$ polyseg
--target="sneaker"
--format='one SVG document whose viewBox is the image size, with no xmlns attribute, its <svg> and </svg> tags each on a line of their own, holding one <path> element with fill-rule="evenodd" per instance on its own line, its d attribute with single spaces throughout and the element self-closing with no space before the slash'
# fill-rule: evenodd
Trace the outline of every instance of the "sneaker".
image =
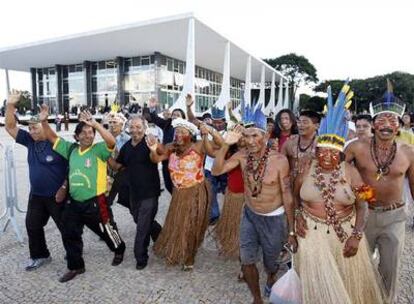
<svg viewBox="0 0 414 304">
<path fill-rule="evenodd" d="M 50 256 L 46 258 L 30 259 L 30 260 L 28 264 L 25 268 L 26 271 L 31 271 L 35 270 L 44 265 L 49 264 L 52 260 L 52 258 Z"/>
<path fill-rule="evenodd" d="M 112 266 L 116 266 L 120 265 L 123 261 L 124 255 L 124 251 L 123 253 L 115 254 L 113 259 L 112 262 Z"/>
</svg>

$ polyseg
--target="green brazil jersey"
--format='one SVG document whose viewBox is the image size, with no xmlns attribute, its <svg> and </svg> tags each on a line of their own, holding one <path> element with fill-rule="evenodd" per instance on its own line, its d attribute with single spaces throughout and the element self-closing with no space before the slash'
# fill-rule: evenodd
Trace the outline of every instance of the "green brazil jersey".
<svg viewBox="0 0 414 304">
<path fill-rule="evenodd" d="M 70 150 L 73 143 L 67 141 L 62 138 L 58 138 L 53 147 L 54 150 L 68 160 L 70 152 L 69 166 L 69 189 L 70 195 L 74 200 L 83 202 L 106 192 L 107 182 L 107 159 L 111 156 L 112 150 L 108 148 L 105 142 L 96 143 L 92 145 L 84 151 L 80 151 L 80 147 L 78 145 L 71 153 Z"/>
</svg>

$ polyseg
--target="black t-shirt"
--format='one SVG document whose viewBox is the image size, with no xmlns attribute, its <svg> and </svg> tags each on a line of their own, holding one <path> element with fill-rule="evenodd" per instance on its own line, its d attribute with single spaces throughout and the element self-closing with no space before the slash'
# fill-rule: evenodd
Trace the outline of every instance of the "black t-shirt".
<svg viewBox="0 0 414 304">
<path fill-rule="evenodd" d="M 144 138 L 135 146 L 132 145 L 132 139 L 126 142 L 121 149 L 117 158 L 117 162 L 121 164 L 126 168 L 126 172 L 130 188 L 130 192 L 134 200 L 141 200 L 154 197 L 158 197 L 160 194 L 160 179 L 157 164 L 153 163 L 150 158 L 150 151 L 146 143 L 145 138 Z"/>
</svg>

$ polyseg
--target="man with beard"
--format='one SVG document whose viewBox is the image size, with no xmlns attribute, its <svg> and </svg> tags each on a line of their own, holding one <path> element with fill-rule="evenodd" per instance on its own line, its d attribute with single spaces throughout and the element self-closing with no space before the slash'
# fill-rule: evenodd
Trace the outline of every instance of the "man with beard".
<svg viewBox="0 0 414 304">
<path fill-rule="evenodd" d="M 154 220 L 158 210 L 158 200 L 160 193 L 160 182 L 157 161 L 153 162 L 150 156 L 150 151 L 146 143 L 147 136 L 145 134 L 147 127 L 147 122 L 142 116 L 133 116 L 129 122 L 129 127 L 131 138 L 121 149 L 116 161 L 110 161 L 111 166 L 117 171 L 124 166 L 128 183 L 131 211 L 136 225 L 136 232 L 134 246 L 134 253 L 136 260 L 136 269 L 141 270 L 147 266 L 148 260 L 148 248 L 151 236 L 155 243 L 161 230 L 161 225 Z"/>
<path fill-rule="evenodd" d="M 298 130 L 299 134 L 290 137 L 283 146 L 281 153 L 285 155 L 288 158 L 291 170 L 291 181 L 293 185 L 297 176 L 303 173 L 310 164 L 311 160 L 315 157 L 316 142 L 317 132 L 321 118 L 319 114 L 313 111 L 301 111 L 297 124 L 298 124 Z"/>
<path fill-rule="evenodd" d="M 259 275 L 256 264 L 259 260 L 258 252 L 262 249 L 264 266 L 267 273 L 267 280 L 264 291 L 265 296 L 269 296 L 271 287 L 275 282 L 278 268 L 277 261 L 285 239 L 286 223 L 284 212 L 286 212 L 289 230 L 288 242 L 296 249 L 297 244 L 294 226 L 293 203 L 289 177 L 289 163 L 286 157 L 267 146 L 266 125 L 266 119 L 260 108 L 253 110 L 247 108 L 244 112 L 243 118 L 244 128 L 237 128 L 233 131 L 229 131 L 225 139 L 225 143 L 216 154 L 216 158 L 211 172 L 216 175 L 227 173 L 241 165 L 245 188 L 245 205 L 240 226 L 240 256 L 244 278 L 254 299 L 254 304 L 263 303 L 259 283 Z M 224 160 L 230 146 L 238 142 L 242 135 L 245 140 L 247 151 L 242 150 L 233 155 L 228 160 Z"/>
<path fill-rule="evenodd" d="M 347 161 L 354 162 L 364 181 L 375 189 L 377 202 L 369 206 L 369 215 L 365 233 L 372 251 L 377 247 L 380 257 L 379 270 L 383 278 L 389 298 L 389 303 L 393 303 L 396 296 L 399 264 L 404 244 L 406 215 L 403 198 L 403 192 L 404 176 L 408 177 L 411 193 L 414 194 L 414 149 L 409 145 L 395 142 L 399 127 L 399 119 L 404 113 L 405 105 L 398 98 L 393 95 L 391 83 L 388 81 L 388 89 L 384 97 L 371 103 L 370 110 L 373 117 L 374 137 L 361 139 L 350 144 L 345 152 Z"/>
<path fill-rule="evenodd" d="M 112 156 L 115 160 L 124 144 L 130 140 L 130 136 L 126 133 L 124 129 L 126 121 L 125 116 L 120 112 L 118 112 L 118 108 L 116 105 L 112 105 L 112 109 L 107 118 L 109 126 L 109 131 L 114 137 L 116 141 L 116 145 Z M 109 168 L 108 174 L 112 180 L 112 184 L 108 196 L 108 202 L 111 206 L 115 198 L 118 194 L 118 198 L 117 202 L 130 210 L 129 193 L 128 182 L 124 171 L 120 171 L 116 173 Z"/>
<path fill-rule="evenodd" d="M 29 121 L 29 132 L 23 130 L 16 126 L 15 112 L 16 106 L 21 98 L 21 93 L 13 90 L 9 96 L 7 101 L 5 123 L 6 130 L 18 143 L 27 147 L 28 151 L 27 159 L 29 167 L 30 190 L 29 199 L 26 216 L 26 226 L 29 244 L 30 260 L 25 271 L 32 271 L 51 261 L 50 253 L 47 247 L 44 228 L 51 216 L 60 231 L 62 227 L 60 223 L 61 214 L 63 209 L 63 201 L 67 192 L 65 181 L 67 172 L 67 161 L 54 151 L 51 145 L 45 136 L 43 129 L 38 118 L 34 117 Z"/>
<path fill-rule="evenodd" d="M 122 263 L 125 250 L 125 245 L 118 232 L 116 224 L 113 219 L 112 212 L 106 201 L 107 171 L 106 161 L 110 158 L 116 143 L 114 138 L 102 125 L 95 121 L 89 112 L 81 112 L 79 122 L 75 129 L 75 138 L 78 143 L 72 143 L 61 138 L 51 129 L 47 121 L 48 113 L 48 107 L 43 104 L 39 115 L 46 137 L 53 145 L 53 149 L 69 162 L 69 176 L 68 180 L 69 198 L 66 202 L 62 217 L 63 241 L 67 256 L 67 266 L 69 270 L 58 280 L 63 283 L 72 280 L 78 275 L 85 272 L 85 264 L 83 258 L 83 245 L 82 234 L 85 225 L 101 238 L 103 239 L 109 248 L 115 254 L 111 265 L 116 266 Z M 94 144 L 95 134 L 97 130 L 104 141 Z"/>
</svg>

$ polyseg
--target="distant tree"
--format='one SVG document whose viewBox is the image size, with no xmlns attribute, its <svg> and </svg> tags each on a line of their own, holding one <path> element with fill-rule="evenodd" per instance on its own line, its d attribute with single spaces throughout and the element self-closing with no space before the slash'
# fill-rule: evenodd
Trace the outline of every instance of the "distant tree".
<svg viewBox="0 0 414 304">
<path fill-rule="evenodd" d="M 17 105 L 17 109 L 20 114 L 25 114 L 25 111 L 30 110 L 31 110 L 32 98 L 31 93 L 28 91 L 21 91 L 22 94 L 21 99 Z"/>
<path fill-rule="evenodd" d="M 310 110 L 318 112 L 322 112 L 325 104 L 326 104 L 326 99 L 322 97 L 318 96 L 312 96 L 312 97 L 306 94 L 301 94 L 300 97 L 299 105 L 299 109 L 300 111 L 305 110 Z"/>
<path fill-rule="evenodd" d="M 303 85 L 318 82 L 317 71 L 313 64 L 305 57 L 294 53 L 290 53 L 273 59 L 265 59 L 263 60 L 273 67 L 278 70 L 288 79 L 290 103 L 294 98 L 297 88 Z"/>
<path fill-rule="evenodd" d="M 356 79 L 351 81 L 350 84 L 351 88 L 354 92 L 353 104 L 351 109 L 359 113 L 368 110 L 370 102 L 379 98 L 386 92 L 386 78 L 390 79 L 394 87 L 394 94 L 405 102 L 408 110 L 413 111 L 414 109 L 413 103 L 414 101 L 414 75 L 402 72 L 392 72 L 394 73 L 363 79 Z M 333 93 L 334 99 L 339 92 L 343 84 L 343 80 L 328 80 L 318 85 L 313 89 L 317 92 L 326 92 L 327 86 L 330 85 Z"/>
</svg>

